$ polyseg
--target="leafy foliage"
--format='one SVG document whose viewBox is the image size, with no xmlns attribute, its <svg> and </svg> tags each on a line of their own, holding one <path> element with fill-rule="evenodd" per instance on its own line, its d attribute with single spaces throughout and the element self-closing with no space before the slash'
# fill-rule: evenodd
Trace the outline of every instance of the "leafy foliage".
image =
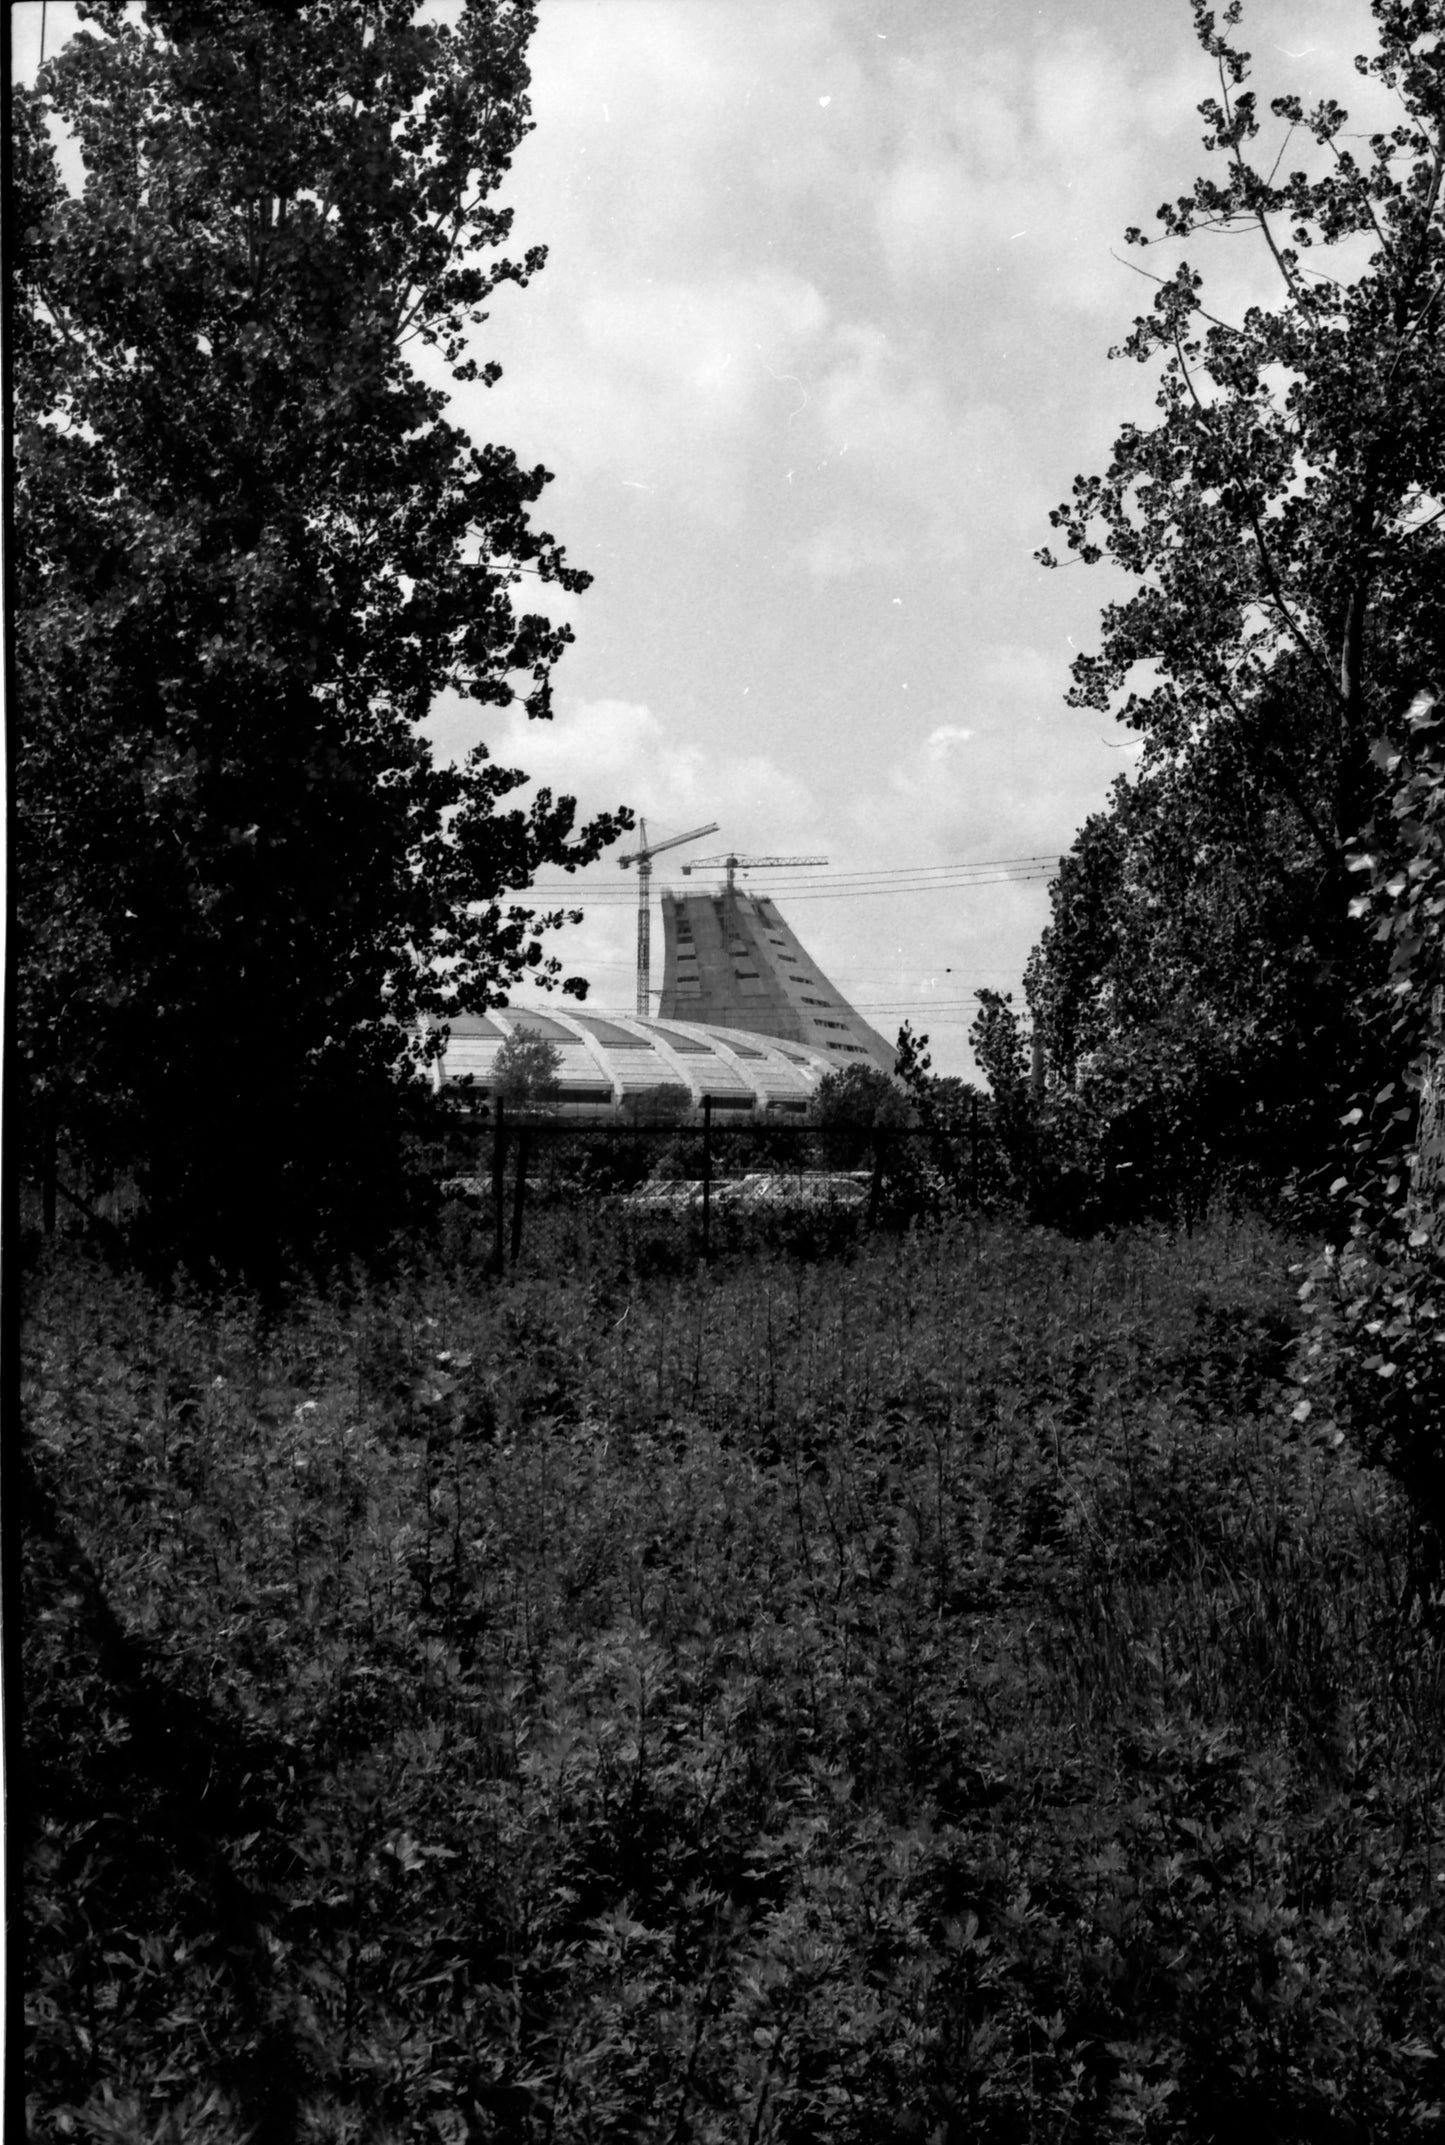
<svg viewBox="0 0 1445 2145">
<path fill-rule="evenodd" d="M 1445 730 L 1436 696 L 1424 693 L 1412 709 L 1409 741 L 1398 749 L 1378 748 L 1387 799 L 1353 864 L 1367 884 L 1354 905 L 1388 955 L 1388 975 L 1370 1005 L 1393 1076 L 1347 1115 L 1355 1136 L 1346 1172 L 1334 1184 L 1349 1217 L 1342 1250 L 1319 1265 L 1303 1286 L 1315 1323 L 1305 1401 L 1326 1420 L 1343 1424 L 1370 1460 L 1387 1465 L 1409 1492 L 1438 1562 L 1445 1559 L 1445 1244 L 1442 1240 L 1440 1079 L 1442 1051 L 1442 917 L 1445 913 Z"/>
<path fill-rule="evenodd" d="M 1078 1247 L 1014 1225 L 906 1238 L 827 1267 L 765 1259 L 644 1283 L 605 1256 L 489 1289 L 441 1269 L 276 1316 L 147 1288 L 72 1259 L 34 1281 L 25 1355 L 27 1737 L 20 1795 L 28 1873 L 31 2119 L 38 2135 L 113 2139 L 636 2139 L 1197 2141 L 1223 2132 L 1387 2140 L 1437 2134 L 1445 2101 L 1445 1981 L 1431 1818 L 1444 1700 L 1438 1629 L 1399 1614 L 1407 1536 L 1394 1493 L 1294 1414 L 1286 1370 L 1293 1320 L 1281 1246 L 1242 1224 L 1179 1244 L 1146 1234 Z"/>
<path fill-rule="evenodd" d="M 447 21 L 423 19 L 412 0 L 294 6 L 153 0 L 140 12 L 96 0 L 81 31 L 15 99 L 15 876 L 20 1105 L 31 1143 L 57 1122 L 74 1155 L 141 1172 L 156 1223 L 192 1250 L 358 1231 L 387 1205 L 379 1171 L 360 1200 L 360 1160 L 396 1156 L 426 1017 L 480 1007 L 519 972 L 556 977 L 540 934 L 563 919 L 512 902 L 542 863 L 570 868 L 595 856 L 621 820 L 575 829 L 573 802 L 541 789 L 527 808 L 502 806 L 525 778 L 475 747 L 461 766 L 439 766 L 418 726 L 442 691 L 546 716 L 551 668 L 570 635 L 519 597 L 527 580 L 576 591 L 587 582 L 528 516 L 548 476 L 460 433 L 411 357 L 429 351 L 460 379 L 496 379 L 467 354 L 491 292 L 537 273 L 543 253 L 504 257 L 510 214 L 490 203 L 529 124 L 525 53 L 534 13 L 518 0 L 472 0 Z M 85 163 L 81 192 L 65 191 L 46 129 L 67 128 Z"/>
<path fill-rule="evenodd" d="M 1092 1174 L 1130 1169 L 1162 1199 L 1190 1184 L 1202 1195 L 1224 1173 L 1264 1190 L 1294 1170 L 1312 1167 L 1338 1143 L 1337 1094 L 1360 1076 L 1361 1020 L 1334 1029 L 1338 980 L 1321 932 L 1318 875 L 1306 850 L 1256 788 L 1226 739 L 1184 765 L 1117 784 L 1109 810 L 1090 819 L 1062 863 L 1051 894 L 1052 919 L 1030 961 L 1026 984 L 1050 1076 L 1046 1092 L 1052 1131 Z M 1312 1059 L 1309 1079 L 1301 1078 L 1301 1040 L 1325 1036 Z"/>
<path fill-rule="evenodd" d="M 662 1125 L 680 1123 L 691 1114 L 693 1106 L 690 1091 L 679 1081 L 673 1080 L 646 1089 L 630 1091 L 623 1098 L 622 1113 L 625 1120 Z"/>
<path fill-rule="evenodd" d="M 907 1127 L 913 1119 L 905 1091 L 894 1077 L 873 1065 L 853 1065 L 825 1074 L 814 1093 L 811 1115 L 823 1134 L 821 1146 L 828 1165 L 843 1169 L 854 1167 L 872 1151 L 876 1135 Z"/>
<path fill-rule="evenodd" d="M 510 1107 L 526 1110 L 546 1110 L 555 1104 L 560 1094 L 561 1049 L 540 1032 L 519 1028 L 512 1031 L 497 1051 L 492 1074 L 493 1095 Z"/>
<path fill-rule="evenodd" d="M 1280 301 L 1229 323 L 1211 310 L 1188 260 L 1165 279 L 1118 354 L 1161 368 L 1157 423 L 1123 428 L 1106 472 L 1082 478 L 1052 519 L 1078 559 L 1109 557 L 1131 578 L 1133 592 L 1104 609 L 1099 649 L 1075 660 L 1072 704 L 1115 714 L 1144 738 L 1142 773 L 1085 832 L 1055 886 L 1053 920 L 1030 971 L 1029 996 L 1051 1049 L 1051 1081 L 1084 1094 L 1086 1109 L 1136 1119 L 1151 1087 L 1168 1093 L 1158 1134 L 1209 1149 L 1250 1097 L 1280 1175 L 1333 1162 L 1338 1117 L 1361 1076 L 1373 1077 L 1375 1028 L 1360 1010 L 1381 973 L 1377 945 L 1351 921 L 1348 858 L 1382 796 L 1375 740 L 1399 746 L 1413 695 L 1440 670 L 1444 552 L 1439 481 L 1445 410 L 1440 311 L 1445 104 L 1436 0 L 1372 0 L 1379 51 L 1357 65 L 1393 92 L 1401 119 L 1360 151 L 1340 103 L 1274 99 L 1278 138 L 1269 144 L 1237 30 L 1240 0 L 1217 13 L 1193 0 L 1196 35 L 1218 71 L 1219 91 L 1200 106 L 1219 173 L 1159 212 L 1165 240 L 1218 231 L 1253 236 L 1278 274 Z"/>
</svg>

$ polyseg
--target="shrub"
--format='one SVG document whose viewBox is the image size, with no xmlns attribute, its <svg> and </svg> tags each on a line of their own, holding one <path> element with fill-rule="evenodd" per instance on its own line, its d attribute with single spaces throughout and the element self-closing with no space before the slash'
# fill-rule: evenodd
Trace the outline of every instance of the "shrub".
<svg viewBox="0 0 1445 2145">
<path fill-rule="evenodd" d="M 491 1285 L 433 1264 L 267 1312 L 248 1299 L 162 1293 L 67 1254 L 32 1278 L 24 1328 L 26 1725 L 23 1791 L 32 2121 L 36 2135 L 139 2139 L 762 2139 L 1204 2140 L 1227 2126 L 1291 2137 L 1428 2137 L 1445 2106 L 1445 1972 L 1430 1821 L 1445 1695 L 1439 1634 L 1396 1613 L 1409 1533 L 1392 1487 L 1292 1416 L 1289 1253 L 1253 1223 L 1084 1244 L 987 1220 L 856 1244 L 846 1260 L 802 1261 L 766 1247 L 648 1278 L 614 1256 Z"/>
</svg>

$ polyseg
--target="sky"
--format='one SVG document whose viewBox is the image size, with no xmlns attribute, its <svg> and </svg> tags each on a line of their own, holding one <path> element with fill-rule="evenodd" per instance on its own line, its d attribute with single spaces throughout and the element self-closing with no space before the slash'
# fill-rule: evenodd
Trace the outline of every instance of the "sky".
<svg viewBox="0 0 1445 2145">
<path fill-rule="evenodd" d="M 1065 704 L 1072 655 L 1095 644 L 1100 607 L 1125 591 L 1108 566 L 1047 571 L 1035 560 L 1077 472 L 1101 469 L 1124 421 L 1148 422 L 1157 382 L 1143 368 L 1108 356 L 1180 249 L 1132 250 L 1122 237 L 1207 168 L 1197 104 L 1217 87 L 1183 0 L 542 0 L 532 55 L 534 125 L 497 197 L 516 211 L 509 251 L 545 244 L 548 266 L 526 289 L 497 292 L 474 354 L 503 365 L 498 385 L 454 388 L 455 419 L 555 475 L 533 515 L 594 578 L 586 593 L 545 603 L 576 635 L 556 672 L 551 723 L 445 700 L 428 725 L 439 753 L 486 741 L 494 756 L 594 809 L 630 805 L 659 842 L 715 819 L 719 832 L 657 857 L 653 886 L 704 887 L 720 872 L 680 873 L 690 855 L 824 856 L 827 868 L 757 868 L 740 883 L 773 896 L 833 983 L 890 1039 L 905 1018 L 930 1038 L 935 1071 L 973 1075 L 968 1029 L 980 987 L 1014 992 L 1047 915 L 1047 872 L 1138 754 L 1131 734 Z M 1368 126 L 1389 115 L 1351 62 L 1372 44 L 1368 0 L 1247 0 L 1242 33 L 1260 94 L 1334 95 Z M 636 879 L 616 862 L 635 835 L 585 873 L 542 880 L 587 910 L 555 947 L 599 1011 L 635 1005 Z M 1184 249 L 1226 317 L 1278 297 L 1267 259 L 1250 240 L 1201 236 Z M 31 0 L 14 10 L 15 71 L 33 71 L 41 9 Z M 69 33 L 74 8 L 49 6 L 47 43 Z"/>
</svg>

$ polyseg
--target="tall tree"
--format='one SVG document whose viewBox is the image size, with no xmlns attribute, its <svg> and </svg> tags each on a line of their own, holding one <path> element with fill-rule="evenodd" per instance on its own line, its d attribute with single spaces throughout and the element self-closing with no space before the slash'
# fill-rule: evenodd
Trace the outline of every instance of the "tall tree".
<svg viewBox="0 0 1445 2145">
<path fill-rule="evenodd" d="M 1338 1142 L 1333 1085 L 1359 1077 L 1359 1023 L 1340 1028 L 1340 981 L 1328 957 L 1335 920 L 1321 898 L 1325 875 L 1295 816 L 1253 783 L 1233 734 L 1221 730 L 1177 762 L 1116 783 L 1108 809 L 1085 822 L 1051 889 L 1051 920 L 1029 962 L 1025 983 L 1047 1064 L 1054 1129 L 1092 1166 L 1151 1168 L 1169 1205 L 1168 1173 L 1188 1161 L 1195 1178 L 1226 1163 L 1268 1180 L 1309 1162 Z"/>
<path fill-rule="evenodd" d="M 1118 353 L 1161 369 L 1155 424 L 1124 427 L 1106 473 L 1082 478 L 1052 520 L 1081 560 L 1110 556 L 1133 581 L 1132 592 L 1104 609 L 1099 648 L 1075 661 L 1072 704 L 1115 714 L 1144 737 L 1140 784 L 1117 794 L 1108 830 L 1091 826 L 1056 887 L 1053 924 L 1034 967 L 1032 997 L 1057 1050 L 1077 1067 L 1079 1038 L 1127 1040 L 1172 1006 L 1214 1010 L 1243 1052 L 1314 1089 L 1317 1124 L 1357 1079 L 1364 1042 L 1354 1009 L 1377 964 L 1371 939 L 1350 917 L 1349 853 L 1376 810 L 1380 777 L 1371 746 L 1402 735 L 1409 704 L 1445 657 L 1445 352 L 1445 67 L 1442 0 L 1371 0 L 1379 50 L 1356 67 L 1389 89 L 1400 118 L 1360 148 L 1342 104 L 1276 97 L 1269 139 L 1239 44 L 1240 0 L 1216 12 L 1191 0 L 1197 37 L 1217 72 L 1218 92 L 1200 106 L 1218 171 L 1159 212 L 1163 239 L 1181 241 L 1206 231 L 1253 235 L 1277 282 L 1277 301 L 1229 322 L 1208 306 L 1201 277 L 1186 259 L 1167 277 Z M 1292 975 L 1260 986 L 1258 972 L 1293 949 Z M 1167 915 L 1182 875 L 1191 883 L 1186 912 Z M 1147 900 L 1169 928 L 1140 928 Z M 1138 901 L 1119 894 L 1126 859 Z M 1097 926 L 1099 941 L 1085 958 L 1080 933 Z M 1098 876 L 1111 850 L 1114 896 Z"/>
<path fill-rule="evenodd" d="M 540 789 L 527 808 L 500 808 L 526 777 L 493 764 L 480 741 L 461 765 L 437 765 L 419 726 L 442 690 L 546 717 L 551 669 L 570 634 L 518 600 L 524 578 L 576 591 L 588 580 L 528 517 L 549 476 L 461 433 L 411 359 L 425 349 L 462 380 L 496 380 L 471 352 L 488 297 L 538 271 L 544 254 L 503 255 L 511 214 L 491 201 L 528 126 L 528 0 L 469 0 L 448 20 L 422 20 L 418 0 L 147 0 L 90 0 L 83 29 L 14 100 L 15 708 L 18 1051 L 31 1137 L 58 1121 L 72 1147 L 139 1170 L 153 1209 L 182 1237 L 301 1233 L 371 1205 L 410 1096 L 419 1028 L 452 1008 L 479 1010 L 525 970 L 556 981 L 541 935 L 563 919 L 511 901 L 543 863 L 571 868 L 594 857 L 626 818 L 576 825 L 573 801 Z M 79 192 L 62 185 L 47 126 L 67 129 L 85 165 Z"/>
</svg>

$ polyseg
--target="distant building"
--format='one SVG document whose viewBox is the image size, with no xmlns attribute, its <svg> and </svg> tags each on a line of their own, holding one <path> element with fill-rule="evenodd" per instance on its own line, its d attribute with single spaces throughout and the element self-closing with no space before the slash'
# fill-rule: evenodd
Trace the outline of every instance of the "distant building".
<svg viewBox="0 0 1445 2145">
<path fill-rule="evenodd" d="M 693 1109 L 709 1098 L 716 1112 L 805 1116 L 821 1079 L 840 1062 L 815 1046 L 770 1040 L 696 1022 L 510 1008 L 453 1018 L 444 1056 L 432 1070 L 437 1088 L 468 1089 L 481 1101 L 489 1100 L 493 1064 L 504 1041 L 514 1031 L 541 1036 L 554 1044 L 560 1053 L 558 1110 L 564 1117 L 610 1117 L 629 1099 L 659 1088 L 684 1089 Z"/>
<path fill-rule="evenodd" d="M 665 949 L 661 1018 L 702 1022 L 823 1052 L 833 1070 L 865 1062 L 892 1073 L 896 1052 L 848 1003 L 818 967 L 769 898 L 730 890 L 686 894 L 664 889 L 662 897 Z"/>
</svg>

